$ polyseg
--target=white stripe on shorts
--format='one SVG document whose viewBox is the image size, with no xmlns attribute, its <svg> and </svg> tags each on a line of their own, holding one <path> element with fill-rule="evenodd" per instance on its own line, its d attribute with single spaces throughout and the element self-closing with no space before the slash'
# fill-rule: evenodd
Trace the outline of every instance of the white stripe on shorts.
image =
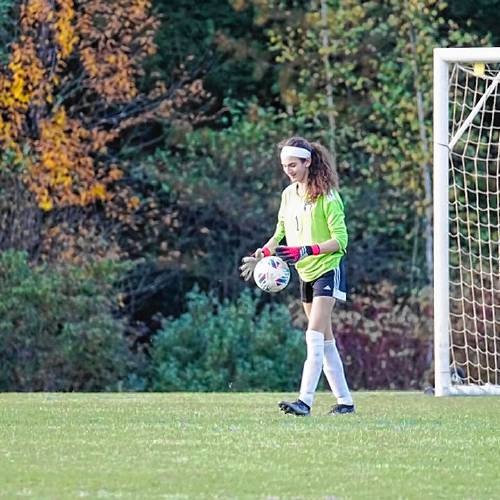
<svg viewBox="0 0 500 500">
<path fill-rule="evenodd" d="M 340 283 L 340 266 L 334 270 L 334 288 L 332 296 L 335 298 L 340 299 L 338 300 L 346 301 L 346 293 L 340 290 L 339 291 Z"/>
</svg>

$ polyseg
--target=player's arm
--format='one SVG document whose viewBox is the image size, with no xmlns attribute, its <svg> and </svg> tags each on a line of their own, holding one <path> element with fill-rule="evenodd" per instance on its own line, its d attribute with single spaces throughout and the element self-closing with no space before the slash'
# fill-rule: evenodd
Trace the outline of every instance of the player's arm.
<svg viewBox="0 0 500 500">
<path fill-rule="evenodd" d="M 290 246 L 280 246 L 276 247 L 276 255 L 281 258 L 287 263 L 294 264 L 306 257 L 337 252 L 340 248 L 339 242 L 335 239 L 331 239 L 319 244 L 315 244 L 311 245 L 294 247 Z"/>
<path fill-rule="evenodd" d="M 266 243 L 262 249 L 266 249 L 265 254 L 265 256 L 267 256 L 275 254 L 276 248 L 278 247 L 279 243 L 273 235 Z"/>
<path fill-rule="evenodd" d="M 326 241 L 319 244 L 318 245 L 319 249 L 318 254 L 322 254 L 335 253 L 339 251 L 341 247 L 337 239 L 336 238 L 332 238 L 332 239 Z"/>
</svg>

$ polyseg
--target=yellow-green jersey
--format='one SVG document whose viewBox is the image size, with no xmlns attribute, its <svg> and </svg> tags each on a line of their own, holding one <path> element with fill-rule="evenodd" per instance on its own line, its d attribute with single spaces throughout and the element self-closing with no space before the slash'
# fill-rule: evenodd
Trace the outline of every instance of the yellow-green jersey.
<svg viewBox="0 0 500 500">
<path fill-rule="evenodd" d="M 333 239 L 337 240 L 340 248 L 337 252 L 305 257 L 295 264 L 301 280 L 308 282 L 315 280 L 325 273 L 338 267 L 343 256 L 346 252 L 348 241 L 348 235 L 345 221 L 344 206 L 339 193 L 335 191 L 319 196 L 313 203 L 298 194 L 298 183 L 293 183 L 282 192 L 281 203 L 278 215 L 278 221 L 273 237 L 278 243 L 285 237 L 288 246 L 301 246 L 317 244 Z"/>
</svg>

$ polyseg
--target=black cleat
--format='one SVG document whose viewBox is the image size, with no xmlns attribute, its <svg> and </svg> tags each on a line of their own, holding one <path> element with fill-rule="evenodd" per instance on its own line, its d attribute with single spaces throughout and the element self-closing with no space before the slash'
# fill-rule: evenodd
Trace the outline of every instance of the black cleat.
<svg viewBox="0 0 500 500">
<path fill-rule="evenodd" d="M 281 401 L 279 404 L 280 409 L 286 414 L 291 414 L 297 416 L 310 416 L 310 407 L 305 403 L 299 399 L 294 402 Z"/>
<path fill-rule="evenodd" d="M 335 404 L 331 409 L 327 415 L 331 415 L 336 416 L 334 415 L 350 414 L 355 413 L 355 405 Z"/>
</svg>

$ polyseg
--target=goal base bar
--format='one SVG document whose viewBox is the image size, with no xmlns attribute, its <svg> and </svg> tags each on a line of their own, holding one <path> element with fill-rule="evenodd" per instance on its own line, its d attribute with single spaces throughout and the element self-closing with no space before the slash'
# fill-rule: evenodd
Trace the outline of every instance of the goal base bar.
<svg viewBox="0 0 500 500">
<path fill-rule="evenodd" d="M 436 396 L 500 396 L 500 385 L 485 384 L 483 385 L 459 385 L 443 388 L 439 395 L 436 391 Z"/>
</svg>

